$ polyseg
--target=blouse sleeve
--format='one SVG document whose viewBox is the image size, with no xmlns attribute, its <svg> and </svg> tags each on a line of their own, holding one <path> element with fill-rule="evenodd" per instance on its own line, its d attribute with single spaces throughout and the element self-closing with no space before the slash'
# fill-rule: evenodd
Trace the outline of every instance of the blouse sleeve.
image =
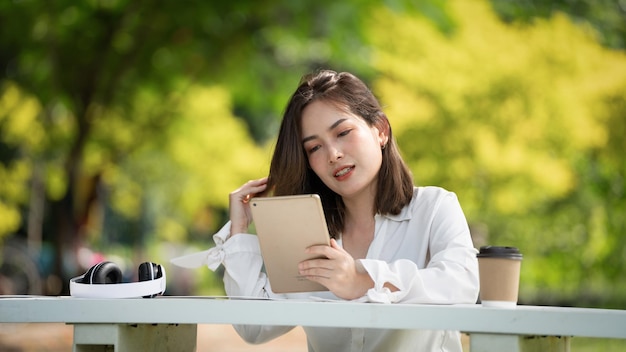
<svg viewBox="0 0 626 352">
<path fill-rule="evenodd" d="M 460 205 L 454 193 L 448 192 L 435 203 L 429 228 L 428 227 L 430 260 L 425 268 L 419 269 L 416 263 L 408 259 L 400 259 L 389 263 L 381 260 L 371 259 L 362 259 L 360 263 L 373 279 L 375 285 L 359 300 L 369 302 L 392 303 L 400 302 L 405 303 L 440 304 L 475 303 L 477 299 L 479 290 L 478 267 L 476 256 L 477 251 L 473 246 L 467 222 Z M 400 290 L 394 292 L 383 286 L 388 282 Z"/>
<path fill-rule="evenodd" d="M 266 274 L 262 271 L 263 263 L 257 236 L 250 234 L 235 234 L 229 238 L 230 228 L 230 221 L 212 237 L 217 245 L 209 251 L 207 266 L 214 271 L 222 263 L 225 269 L 224 283 L 226 294 L 230 297 L 283 299 L 283 295 L 274 294 L 271 290 Z M 233 325 L 238 334 L 249 343 L 262 343 L 282 335 L 291 330 L 294 326 Z"/>
</svg>

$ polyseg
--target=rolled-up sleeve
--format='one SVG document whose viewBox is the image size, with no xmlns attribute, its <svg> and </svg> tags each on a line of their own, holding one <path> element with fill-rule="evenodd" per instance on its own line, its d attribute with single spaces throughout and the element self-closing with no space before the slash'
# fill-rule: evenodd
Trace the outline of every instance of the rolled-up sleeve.
<svg viewBox="0 0 626 352">
<path fill-rule="evenodd" d="M 229 222 L 213 236 L 216 246 L 210 250 L 216 252 L 210 255 L 207 265 L 210 269 L 216 268 L 222 263 L 225 269 L 224 278 L 224 285 L 226 293 L 229 297 L 249 297 L 281 299 L 285 296 L 272 293 L 266 274 L 262 271 L 263 261 L 257 236 L 243 233 L 234 235 L 229 238 L 230 228 Z M 273 339 L 293 329 L 293 327 L 285 326 L 237 325 L 233 325 L 238 334 L 247 342 L 255 344 L 262 343 Z"/>
<path fill-rule="evenodd" d="M 477 252 L 473 245 L 466 219 L 456 196 L 452 193 L 439 189 L 438 195 L 425 213 L 416 215 L 410 221 L 415 222 L 415 226 L 409 226 L 410 231 L 407 236 L 426 236 L 421 243 L 428 247 L 428 251 L 423 251 L 429 258 L 411 257 L 410 253 L 403 258 L 397 258 L 391 261 L 377 259 L 361 259 L 360 263 L 374 281 L 374 285 L 360 301 L 391 303 L 453 304 L 458 303 L 475 303 L 478 296 L 479 285 L 478 276 Z M 426 268 L 419 268 L 417 263 L 428 260 Z M 393 291 L 384 286 L 387 282 L 399 290 Z"/>
</svg>

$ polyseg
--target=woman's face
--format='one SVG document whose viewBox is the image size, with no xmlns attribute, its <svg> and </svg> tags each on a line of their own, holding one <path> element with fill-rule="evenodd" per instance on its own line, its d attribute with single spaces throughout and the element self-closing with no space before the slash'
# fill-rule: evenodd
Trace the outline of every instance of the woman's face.
<svg viewBox="0 0 626 352">
<path fill-rule="evenodd" d="M 382 154 L 381 147 L 387 140 L 387 136 L 377 128 L 369 126 L 361 117 L 340 109 L 331 103 L 317 100 L 311 103 L 303 110 L 301 128 L 303 138 L 302 142 L 311 167 L 324 184 L 336 193 L 346 199 L 356 197 L 367 192 L 373 197 L 376 193 L 376 182 L 378 173 L 382 163 Z"/>
</svg>

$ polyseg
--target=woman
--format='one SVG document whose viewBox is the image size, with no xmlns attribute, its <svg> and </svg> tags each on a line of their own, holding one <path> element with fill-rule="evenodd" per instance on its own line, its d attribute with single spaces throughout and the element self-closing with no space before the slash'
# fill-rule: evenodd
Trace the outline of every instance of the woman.
<svg viewBox="0 0 626 352">
<path fill-rule="evenodd" d="M 261 270 L 263 263 L 255 236 L 246 234 L 251 218 L 248 202 L 251 196 L 263 194 L 280 195 L 315 193 L 321 196 L 331 237 L 331 246 L 312 246 L 306 251 L 328 259 L 313 259 L 300 263 L 299 270 L 302 275 L 327 287 L 329 292 L 306 293 L 305 297 L 317 297 L 385 303 L 429 303 L 436 304 L 475 303 L 478 295 L 477 261 L 466 220 L 454 193 L 435 187 L 414 187 L 410 172 L 401 157 L 388 120 L 376 99 L 364 83 L 352 74 L 325 70 L 304 77 L 288 104 L 282 122 L 268 177 L 248 182 L 230 194 L 230 221 L 214 237 L 217 246 L 209 251 L 208 266 L 214 268 L 223 263 L 225 270 L 224 283 L 228 296 L 278 297 L 271 290 L 266 276 Z M 305 327 L 309 351 L 398 351 L 402 350 L 437 351 L 462 351 L 459 332 Z M 247 342 L 263 343 L 288 331 L 293 327 L 261 326 L 234 326 Z M 302 294 L 285 294 L 283 298 L 302 298 Z"/>
</svg>

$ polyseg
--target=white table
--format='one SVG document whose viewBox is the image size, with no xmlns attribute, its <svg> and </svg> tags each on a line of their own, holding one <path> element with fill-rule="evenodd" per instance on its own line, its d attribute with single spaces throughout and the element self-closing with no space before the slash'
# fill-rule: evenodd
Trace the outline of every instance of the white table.
<svg viewBox="0 0 626 352">
<path fill-rule="evenodd" d="M 470 348 L 472 352 L 509 351 L 568 351 L 571 336 L 626 339 L 626 310 L 525 306 L 519 306 L 515 309 L 486 308 L 479 305 L 436 305 L 378 304 L 343 302 L 282 301 L 208 298 L 204 297 L 162 297 L 154 299 L 82 299 L 67 297 L 0 297 L 0 323 L 38 323 L 61 322 L 74 325 L 74 352 L 103 351 L 112 347 L 114 351 L 158 350 L 194 351 L 196 343 L 197 324 L 221 324 L 286 325 L 367 328 L 458 330 L 470 334 Z"/>
</svg>

